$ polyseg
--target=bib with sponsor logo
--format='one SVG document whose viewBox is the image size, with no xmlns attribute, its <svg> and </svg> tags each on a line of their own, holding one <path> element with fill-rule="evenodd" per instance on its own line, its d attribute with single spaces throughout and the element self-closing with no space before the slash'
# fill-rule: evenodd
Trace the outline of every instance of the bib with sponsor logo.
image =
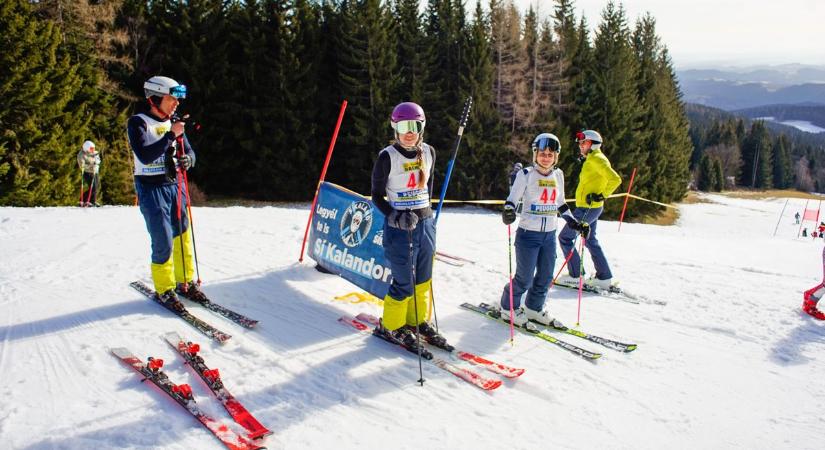
<svg viewBox="0 0 825 450">
<path fill-rule="evenodd" d="M 420 183 L 420 164 L 417 157 L 413 158 L 406 158 L 393 146 L 389 146 L 381 150 L 390 156 L 390 169 L 387 181 L 386 190 L 388 202 L 396 210 L 421 209 L 430 206 L 430 196 L 428 190 L 427 183 Z M 422 143 L 422 158 L 424 165 L 424 172 L 429 173 L 432 166 L 432 154 L 429 146 Z"/>
<path fill-rule="evenodd" d="M 165 134 L 171 130 L 171 120 L 159 121 L 145 114 L 142 113 L 137 115 L 146 123 L 147 127 L 146 145 L 150 145 L 162 139 Z M 165 174 L 165 155 L 162 155 L 153 161 L 147 164 L 143 164 L 133 152 L 134 166 L 134 175 L 148 176 Z"/>
</svg>

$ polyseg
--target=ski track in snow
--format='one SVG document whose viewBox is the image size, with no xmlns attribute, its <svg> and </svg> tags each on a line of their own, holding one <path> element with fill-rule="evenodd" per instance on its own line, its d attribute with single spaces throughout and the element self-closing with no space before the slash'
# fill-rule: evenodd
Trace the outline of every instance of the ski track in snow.
<svg viewBox="0 0 825 450">
<path fill-rule="evenodd" d="M 149 280 L 149 241 L 141 215 L 135 207 L 71 208 L 0 208 L 0 305 L 5 313 L 0 324 L 0 447 L 14 449 L 169 449 L 222 448 L 219 442 L 178 405 L 108 353 L 108 348 L 124 346 L 140 357 L 161 357 L 173 383 L 190 383 L 200 409 L 241 432 L 208 389 L 160 337 L 169 330 L 200 344 L 207 365 L 219 369 L 227 388 L 275 435 L 265 441 L 269 448 L 336 448 L 455 449 L 498 448 L 641 449 L 680 448 L 819 449 L 822 439 L 812 432 L 825 426 L 825 388 L 822 383 L 825 326 L 800 313 L 801 292 L 820 281 L 821 242 L 797 238 L 790 207 L 775 238 L 771 237 L 784 200 L 756 201 L 704 195 L 712 202 L 682 205 L 679 224 L 669 227 L 625 223 L 618 234 L 616 222 L 599 222 L 599 236 L 620 285 L 643 300 L 637 305 L 584 293 L 579 316 L 583 331 L 640 345 L 635 352 L 623 354 L 566 334 L 552 335 L 604 355 L 593 364 L 546 342 L 517 332 L 511 347 L 508 328 L 457 307 L 461 303 L 498 302 L 508 274 L 507 232 L 497 214 L 474 208 L 446 209 L 439 223 L 439 250 L 475 261 L 458 267 L 435 261 L 434 281 L 439 327 L 455 346 L 527 371 L 488 394 L 429 364 L 424 364 L 425 387 L 419 387 L 416 357 L 337 322 L 339 315 L 381 312 L 379 306 L 333 301 L 334 296 L 359 290 L 341 278 L 315 272 L 312 260 L 296 263 L 309 206 L 194 208 L 196 241 L 204 292 L 216 301 L 261 322 L 249 331 L 191 303 L 190 312 L 233 336 L 225 345 L 216 344 L 127 285 L 135 279 Z M 549 310 L 570 327 L 579 317 L 577 292 L 553 288 L 548 299 Z M 494 378 L 478 366 L 456 363 Z M 594 273 L 588 253 L 584 270 Z M 556 271 L 564 259 L 558 250 Z"/>
</svg>

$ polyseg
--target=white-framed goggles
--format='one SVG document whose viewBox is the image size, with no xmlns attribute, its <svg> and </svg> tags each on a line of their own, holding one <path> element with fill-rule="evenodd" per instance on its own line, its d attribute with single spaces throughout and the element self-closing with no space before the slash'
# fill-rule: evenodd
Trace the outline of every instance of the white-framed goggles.
<svg viewBox="0 0 825 450">
<path fill-rule="evenodd" d="M 419 134 L 423 131 L 425 124 L 423 121 L 411 120 L 403 120 L 396 122 L 391 122 L 393 129 L 399 134 L 405 134 L 410 132 Z"/>
</svg>

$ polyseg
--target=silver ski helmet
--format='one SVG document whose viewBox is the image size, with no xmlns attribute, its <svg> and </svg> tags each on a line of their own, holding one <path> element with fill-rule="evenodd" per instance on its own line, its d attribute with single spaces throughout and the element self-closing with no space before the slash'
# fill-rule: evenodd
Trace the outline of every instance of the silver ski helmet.
<svg viewBox="0 0 825 450">
<path fill-rule="evenodd" d="M 187 90 L 186 86 L 168 77 L 162 76 L 153 76 L 143 84 L 144 92 L 146 99 L 155 96 L 162 97 L 166 95 L 170 95 L 179 99 L 186 98 Z"/>
<path fill-rule="evenodd" d="M 83 143 L 82 147 L 83 151 L 88 152 L 86 153 L 94 151 L 95 147 L 95 145 L 92 141 L 88 140 Z"/>
<path fill-rule="evenodd" d="M 589 139 L 592 143 L 592 149 L 599 149 L 603 141 L 601 135 L 597 131 L 591 130 L 586 130 L 579 132 L 576 136 L 576 142 L 581 142 Z"/>
<path fill-rule="evenodd" d="M 539 151 L 543 151 L 549 149 L 558 155 L 561 149 L 561 145 L 558 137 L 551 133 L 541 133 L 535 137 L 531 145 L 533 164 L 537 164 L 537 155 Z"/>
</svg>

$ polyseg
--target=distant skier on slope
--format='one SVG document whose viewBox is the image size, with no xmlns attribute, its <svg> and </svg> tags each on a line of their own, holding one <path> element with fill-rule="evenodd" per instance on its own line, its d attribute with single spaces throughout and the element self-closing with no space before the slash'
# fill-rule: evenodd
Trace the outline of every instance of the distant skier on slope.
<svg viewBox="0 0 825 450">
<path fill-rule="evenodd" d="M 518 326 L 524 326 L 530 319 L 549 326 L 553 319 L 544 306 L 556 258 L 556 234 L 558 213 L 575 230 L 587 233 L 587 223 L 579 223 L 565 203 L 563 171 L 556 167 L 561 149 L 560 139 L 550 133 L 541 133 L 534 138 L 531 146 L 532 150 L 533 166 L 520 170 L 516 175 L 503 209 L 502 220 L 507 226 L 516 220 L 516 206 L 521 202 L 523 207 L 515 239 L 516 259 L 516 273 L 512 283 L 513 323 Z M 510 282 L 504 285 L 499 304 L 493 306 L 500 309 L 503 318 L 510 321 Z M 521 307 L 521 297 L 526 292 L 525 306 Z"/>
<path fill-rule="evenodd" d="M 802 308 L 804 312 L 819 320 L 825 320 L 825 313 L 818 309 L 817 305 L 819 301 L 825 293 L 825 247 L 823 247 L 823 252 L 822 256 L 823 260 L 823 282 L 804 292 Z"/>
<path fill-rule="evenodd" d="M 598 219 L 603 211 L 603 203 L 621 184 L 621 177 L 615 172 L 606 156 L 601 152 L 602 136 L 592 129 L 577 133 L 576 137 L 581 155 L 584 161 L 576 191 L 576 208 L 573 214 L 576 219 L 588 223 L 590 231 L 584 242 L 591 255 L 597 273 L 585 283 L 594 288 L 607 290 L 615 283 L 605 255 L 596 236 Z M 577 285 L 580 274 L 580 261 L 578 252 L 574 248 L 574 241 L 579 231 L 567 224 L 559 234 L 559 240 L 562 251 L 566 255 L 572 250 L 573 254 L 568 263 L 568 275 L 564 275 L 559 281 L 571 285 Z"/>
<path fill-rule="evenodd" d="M 101 161 L 100 153 L 96 151 L 95 145 L 92 141 L 88 140 L 83 143 L 81 150 L 78 153 L 76 158 L 79 166 L 82 172 L 83 181 L 88 188 L 81 195 L 81 206 L 100 206 L 97 202 L 97 196 L 100 184 L 99 179 L 99 173 Z"/>
<path fill-rule="evenodd" d="M 431 283 L 436 234 L 431 203 L 435 157 L 435 149 L 422 141 L 426 121 L 424 110 L 417 103 L 405 102 L 397 105 L 391 113 L 391 123 L 395 136 L 395 142 L 381 150 L 373 168 L 371 195 L 373 203 L 386 216 L 383 231 L 383 245 L 386 258 L 392 270 L 392 282 L 384 301 L 383 317 L 376 331 L 404 344 L 410 351 L 417 351 L 416 326 L 422 338 L 434 345 L 443 347 L 447 342 L 426 320 L 431 291 Z"/>
<path fill-rule="evenodd" d="M 188 298 L 202 302 L 205 298 L 193 281 L 195 269 L 186 205 L 186 191 L 179 192 L 178 171 L 191 169 L 195 164 L 195 154 L 185 135 L 185 122 L 170 120 L 181 100 L 186 98 L 186 87 L 170 78 L 162 76 L 155 76 L 144 82 L 144 91 L 149 107 L 149 112 L 134 115 L 128 120 L 127 127 L 129 143 L 133 152 L 135 169 L 135 186 L 141 212 L 151 239 L 151 271 L 155 289 L 163 303 L 167 303 L 180 312 L 185 308 L 175 294 L 176 289 Z M 182 142 L 184 153 L 179 158 L 174 155 L 178 139 Z M 182 292 L 186 283 L 186 294 Z"/>
</svg>

